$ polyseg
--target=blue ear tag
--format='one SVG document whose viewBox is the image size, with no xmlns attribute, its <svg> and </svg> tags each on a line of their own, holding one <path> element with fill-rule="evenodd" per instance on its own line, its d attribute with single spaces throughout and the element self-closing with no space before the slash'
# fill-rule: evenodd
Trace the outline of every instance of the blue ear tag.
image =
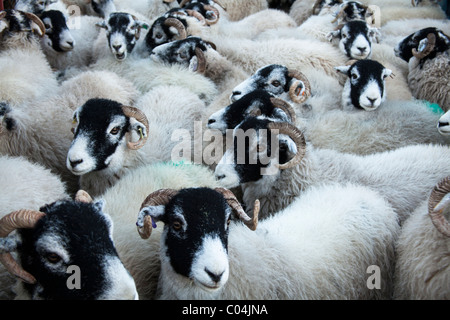
<svg viewBox="0 0 450 320">
<path fill-rule="evenodd" d="M 157 228 L 157 226 L 155 222 L 151 216 L 152 227 L 155 228 Z"/>
</svg>

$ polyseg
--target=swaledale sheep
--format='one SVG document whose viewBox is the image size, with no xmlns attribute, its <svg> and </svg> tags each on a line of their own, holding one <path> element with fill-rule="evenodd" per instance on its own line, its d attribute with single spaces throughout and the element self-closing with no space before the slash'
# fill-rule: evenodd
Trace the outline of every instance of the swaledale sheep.
<svg viewBox="0 0 450 320">
<path fill-rule="evenodd" d="M 69 199 L 64 183 L 54 174 L 42 166 L 31 162 L 22 157 L 18 157 L 0 156 L 0 166 L 2 170 L 0 177 L 0 218 L 11 212 L 21 209 L 38 210 L 42 204 L 49 203 L 63 199 Z M 13 291 L 15 280 L 7 270 L 0 263 L 0 300 L 12 299 L 16 296 Z"/>
<path fill-rule="evenodd" d="M 67 68 L 87 68 L 87 66 L 94 62 L 94 58 L 92 44 L 98 37 L 99 33 L 99 28 L 94 25 L 101 21 L 101 18 L 92 16 L 72 16 L 65 18 L 63 12 L 56 10 L 45 11 L 42 15 L 46 29 L 46 34 L 41 40 L 41 46 L 46 56 L 48 61 L 52 68 L 56 69 L 60 78 L 65 78 L 64 74 Z M 64 46 L 68 49 L 72 46 L 71 50 L 66 50 L 62 49 L 61 45 L 64 41 L 69 42 Z"/>
<path fill-rule="evenodd" d="M 57 90 L 58 83 L 40 46 L 39 40 L 45 33 L 45 26 L 39 18 L 31 13 L 14 10 L 5 10 L 0 13 L 0 30 L 2 37 L 0 43 L 0 70 L 2 74 L 0 81 L 0 101 L 11 103 L 27 103 L 51 93 Z"/>
<path fill-rule="evenodd" d="M 450 66 L 450 37 L 438 29 L 432 27 L 422 29 L 406 37 L 396 46 L 395 51 L 398 56 L 408 62 L 409 71 L 408 76 L 408 84 L 414 97 L 436 103 L 445 111 L 450 110 L 450 86 L 449 82 Z"/>
<path fill-rule="evenodd" d="M 74 118 L 77 124 L 74 131 L 75 135 L 67 155 L 66 164 L 68 169 L 74 174 L 80 177 L 80 187 L 93 196 L 97 196 L 116 183 L 120 178 L 136 168 L 145 164 L 172 160 L 175 147 L 180 144 L 177 133 L 184 134 L 188 132 L 192 138 L 194 133 L 195 121 L 200 121 L 205 105 L 198 97 L 185 88 L 174 86 L 159 86 L 139 98 L 133 107 L 125 106 L 115 101 L 102 99 L 93 99 L 89 100 L 75 111 Z M 190 160 L 194 154 L 182 154 L 183 159 Z"/>
<path fill-rule="evenodd" d="M 231 221 L 232 212 L 244 212 L 234 195 L 227 190 L 222 189 L 192 188 L 178 191 L 166 189 L 150 194 L 143 203 L 138 218 L 138 227 L 143 227 L 144 217 L 151 217 L 150 230 L 152 222 L 164 230 L 159 231 L 161 268 L 158 286 L 161 293 L 159 299 L 354 299 L 387 299 L 391 297 L 394 254 L 394 243 L 398 230 L 398 224 L 393 210 L 378 194 L 366 188 L 349 185 L 341 186 L 332 185 L 312 188 L 290 206 L 273 217 L 259 223 L 255 231 L 249 231 L 247 225 Z M 382 270 L 380 291 L 368 289 L 366 269 L 375 264 Z"/>
<path fill-rule="evenodd" d="M 223 186 L 228 188 L 242 186 L 244 204 L 250 211 L 256 198 L 261 201 L 261 218 L 272 215 L 284 208 L 311 186 L 327 182 L 350 182 L 360 184 L 374 189 L 387 199 L 397 213 L 401 223 L 425 198 L 427 191 L 449 172 L 446 160 L 450 154 L 449 146 L 423 145 L 415 145 L 363 156 L 359 155 L 342 153 L 336 150 L 316 148 L 305 140 L 304 134 L 294 125 L 284 122 L 274 122 L 262 117 L 248 117 L 235 128 L 233 134 L 233 146 L 226 151 L 215 170 L 216 177 Z"/>
<path fill-rule="evenodd" d="M 50 300 L 61 299 L 90 299 L 116 299 L 137 300 L 138 296 L 134 281 L 122 263 L 114 246 L 113 239 L 113 223 L 110 217 L 103 211 L 104 201 L 93 202 L 85 192 L 79 192 L 74 200 L 60 200 L 43 206 L 38 210 L 21 209 L 10 213 L 0 220 L 0 260 L 10 272 L 20 279 L 15 289 L 17 293 L 16 299 Z M 70 275 L 78 272 L 78 280 L 69 279 Z M 17 252 L 19 263 L 12 257 L 11 252 Z M 17 230 L 16 234 L 9 236 L 10 233 Z"/>
<path fill-rule="evenodd" d="M 431 300 L 450 300 L 450 227 L 449 204 L 450 182 L 448 177 L 438 183 L 433 189 L 428 200 L 424 201 L 411 215 L 404 223 L 396 246 L 397 256 L 394 287 L 394 299 Z"/>
<path fill-rule="evenodd" d="M 351 65 L 336 67 L 336 70 L 347 75 L 348 78 L 343 89 L 341 102 L 343 111 L 351 111 L 355 109 L 360 109 L 368 111 L 376 110 L 386 99 L 385 80 L 392 74 L 392 70 L 386 68 L 381 64 L 376 61 L 367 59 L 357 61 Z"/>
<path fill-rule="evenodd" d="M 52 95 L 29 104 L 12 105 L 4 103 L 0 104 L 0 154 L 15 156 L 23 156 L 50 169 L 55 173 L 60 175 L 62 179 L 67 185 L 69 192 L 74 194 L 78 189 L 78 177 L 72 174 L 65 165 L 67 154 L 74 135 L 70 132 L 72 126 L 73 110 L 77 108 L 87 100 L 95 97 L 115 99 L 124 104 L 131 104 L 136 97 L 136 89 L 129 83 L 121 79 L 116 75 L 110 72 L 88 72 L 82 73 L 82 74 L 65 82 Z"/>
<path fill-rule="evenodd" d="M 159 235 L 163 228 L 159 227 L 153 230 L 153 236 L 147 241 L 143 241 L 136 231 L 136 218 L 142 203 L 148 194 L 163 188 L 179 189 L 193 187 L 206 187 L 213 188 L 220 187 L 214 176 L 214 172 L 202 165 L 197 165 L 187 162 L 168 162 L 148 165 L 135 169 L 122 178 L 102 195 L 95 200 L 105 200 L 104 211 L 109 213 L 114 223 L 114 242 L 123 263 L 134 279 L 140 299 L 156 299 L 157 284 L 160 270 L 159 249 Z"/>
<path fill-rule="evenodd" d="M 128 12 L 113 12 L 106 19 L 96 24 L 99 27 L 105 29 L 108 46 L 111 52 L 118 61 L 126 59 L 128 55 L 132 53 L 143 56 L 147 56 L 147 49 L 143 41 L 138 42 L 141 36 L 142 29 L 149 29 L 149 22 L 146 21 L 137 17 L 137 13 L 132 14 Z"/>
</svg>

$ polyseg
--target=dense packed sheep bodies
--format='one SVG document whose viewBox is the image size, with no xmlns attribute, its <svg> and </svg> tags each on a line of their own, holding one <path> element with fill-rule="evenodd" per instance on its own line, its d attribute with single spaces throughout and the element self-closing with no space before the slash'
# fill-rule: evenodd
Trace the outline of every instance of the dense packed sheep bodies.
<svg viewBox="0 0 450 320">
<path fill-rule="evenodd" d="M 450 136 L 449 84 L 450 26 L 447 1 L 363 0 L 0 0 L 0 257 L 0 300 L 84 299 L 93 300 L 213 299 L 288 300 L 315 299 L 450 299 Z"/>
</svg>

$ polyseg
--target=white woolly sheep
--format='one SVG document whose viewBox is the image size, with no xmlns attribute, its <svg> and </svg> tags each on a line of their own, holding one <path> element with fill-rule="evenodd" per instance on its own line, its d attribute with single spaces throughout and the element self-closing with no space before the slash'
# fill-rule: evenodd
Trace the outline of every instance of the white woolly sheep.
<svg viewBox="0 0 450 320">
<path fill-rule="evenodd" d="M 235 128 L 233 135 L 234 146 L 226 151 L 215 170 L 215 174 L 224 187 L 236 187 L 241 185 L 244 202 L 249 210 L 256 198 L 261 201 L 261 216 L 266 217 L 279 211 L 291 203 L 294 198 L 317 183 L 334 182 L 352 182 L 372 188 L 386 198 L 396 211 L 401 222 L 423 201 L 427 191 L 450 172 L 446 163 L 450 150 L 449 146 L 423 145 L 415 145 L 363 156 L 343 153 L 335 150 L 314 148 L 310 143 L 306 143 L 304 134 L 296 127 L 287 122 L 273 122 L 267 119 L 256 117 L 248 117 Z M 246 143 L 244 138 L 248 138 L 250 142 Z"/>
<path fill-rule="evenodd" d="M 397 253 L 394 288 L 394 299 L 431 300 L 450 300 L 450 254 L 449 195 L 450 189 L 449 178 L 447 177 L 437 184 L 432 190 L 428 200 L 423 202 L 404 223 L 396 247 Z"/>
<path fill-rule="evenodd" d="M 450 83 L 449 79 L 450 69 L 450 37 L 445 34 L 440 30 L 432 27 L 422 29 L 410 35 L 402 40 L 395 49 L 397 55 L 408 62 L 409 71 L 408 76 L 408 84 L 414 97 L 436 103 L 446 112 L 450 109 Z"/>
<path fill-rule="evenodd" d="M 163 230 L 159 232 L 161 269 L 159 280 L 160 299 L 327 299 L 388 299 L 392 292 L 392 279 L 394 256 L 394 243 L 398 230 L 395 212 L 378 194 L 366 188 L 351 185 L 341 186 L 334 185 L 312 188 L 290 206 L 270 219 L 260 222 L 254 233 L 241 223 L 232 222 L 231 212 L 244 212 L 233 194 L 223 189 L 194 188 L 177 191 L 166 189 L 150 194 L 143 203 L 137 222 L 139 227 L 146 226 L 141 221 L 146 217 L 151 217 L 152 223 L 164 222 Z M 368 267 L 376 265 L 382 270 L 379 290 L 371 290 L 368 285 Z M 354 241 L 361 245 L 353 246 Z"/>
<path fill-rule="evenodd" d="M 135 280 L 140 299 L 155 299 L 160 268 L 159 251 L 159 240 L 157 236 L 163 227 L 153 230 L 153 236 L 147 241 L 143 241 L 136 231 L 136 218 L 143 201 L 150 193 L 163 188 L 179 189 L 193 187 L 207 187 L 214 188 L 220 186 L 214 176 L 214 172 L 205 166 L 184 162 L 167 162 L 148 165 L 137 168 L 122 178 L 102 195 L 95 200 L 105 200 L 104 211 L 109 213 L 114 223 L 114 242 L 120 257 L 127 269 Z"/>
<path fill-rule="evenodd" d="M 80 187 L 95 197 L 99 195 L 114 184 L 124 175 L 142 165 L 155 162 L 172 160 L 174 147 L 181 143 L 172 136 L 178 133 L 182 135 L 188 133 L 192 138 L 196 121 L 200 121 L 205 105 L 196 95 L 184 88 L 176 86 L 159 86 L 140 98 L 132 107 L 125 107 L 116 101 L 101 99 L 91 99 L 76 110 L 74 117 L 77 123 L 75 130 L 75 135 L 67 155 L 66 166 L 74 174 L 80 176 Z M 180 157 L 190 160 L 193 154 L 184 154 Z"/>
<path fill-rule="evenodd" d="M 68 199 L 65 186 L 57 176 L 41 165 L 32 163 L 22 157 L 18 157 L 0 156 L 0 166 L 2 169 L 2 173 L 0 177 L 0 208 L 0 218 L 16 210 L 23 209 L 38 210 L 41 205 L 46 203 L 50 203 L 64 198 Z M 15 295 L 12 289 L 16 281 L 4 267 L 0 264 L 0 300 L 13 299 Z"/>
<path fill-rule="evenodd" d="M 0 70 L 2 74 L 0 81 L 0 100 L 9 103 L 28 103 L 53 92 L 57 90 L 58 83 L 40 46 L 38 38 L 43 36 L 45 32 L 45 28 L 42 22 L 38 17 L 31 13 L 12 10 L 5 10 L 0 13 L 0 32 L 2 32 L 2 38 L 0 42 Z"/>
<path fill-rule="evenodd" d="M 0 219 L 0 261 L 7 267 L 8 271 L 20 279 L 15 289 L 17 293 L 16 299 L 50 300 L 61 299 L 78 299 L 82 300 L 101 299 L 109 300 L 118 299 L 137 300 L 138 296 L 134 281 L 122 263 L 114 246 L 113 237 L 113 223 L 111 219 L 103 210 L 104 201 L 93 202 L 85 192 L 78 193 L 74 200 L 61 200 L 48 204 L 43 205 L 39 210 L 21 209 L 12 212 Z M 70 279 L 70 274 L 78 273 L 78 280 Z M 11 252 L 17 252 L 19 263 L 12 257 Z M 11 236 L 7 236 L 16 229 L 17 233 Z"/>
</svg>

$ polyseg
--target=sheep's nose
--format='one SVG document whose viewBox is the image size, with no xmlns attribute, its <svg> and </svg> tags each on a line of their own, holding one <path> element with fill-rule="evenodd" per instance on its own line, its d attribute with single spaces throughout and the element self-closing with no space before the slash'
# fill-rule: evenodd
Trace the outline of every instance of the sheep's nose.
<svg viewBox="0 0 450 320">
<path fill-rule="evenodd" d="M 212 281 L 216 283 L 220 282 L 221 279 L 223 274 L 225 273 L 223 272 L 220 273 L 220 274 L 212 272 L 206 268 L 204 269 L 205 271 L 211 279 Z"/>
<path fill-rule="evenodd" d="M 69 160 L 71 167 L 74 168 L 78 165 L 82 163 L 84 161 L 81 159 L 77 160 L 74 161 L 70 160 Z"/>
<path fill-rule="evenodd" d="M 374 104 L 377 99 L 378 98 L 368 98 L 370 97 L 367 98 L 371 104 L 371 105 L 375 105 Z"/>
<path fill-rule="evenodd" d="M 216 122 L 216 120 L 214 119 L 209 119 L 208 122 L 208 124 L 212 124 Z"/>
<path fill-rule="evenodd" d="M 438 123 L 438 127 L 442 127 L 449 126 L 450 124 L 449 122 L 439 121 Z"/>
<path fill-rule="evenodd" d="M 74 46 L 74 42 L 72 41 L 67 41 L 66 43 L 68 46 L 73 48 Z"/>
<path fill-rule="evenodd" d="M 357 47 L 358 50 L 362 53 L 364 53 L 366 49 L 366 47 Z"/>
<path fill-rule="evenodd" d="M 221 180 L 225 178 L 225 177 L 224 173 L 223 175 L 216 175 L 215 179 L 216 177 L 216 180 Z"/>
<path fill-rule="evenodd" d="M 113 47 L 115 51 L 119 51 L 121 49 L 122 45 L 112 45 L 112 47 Z"/>
</svg>

